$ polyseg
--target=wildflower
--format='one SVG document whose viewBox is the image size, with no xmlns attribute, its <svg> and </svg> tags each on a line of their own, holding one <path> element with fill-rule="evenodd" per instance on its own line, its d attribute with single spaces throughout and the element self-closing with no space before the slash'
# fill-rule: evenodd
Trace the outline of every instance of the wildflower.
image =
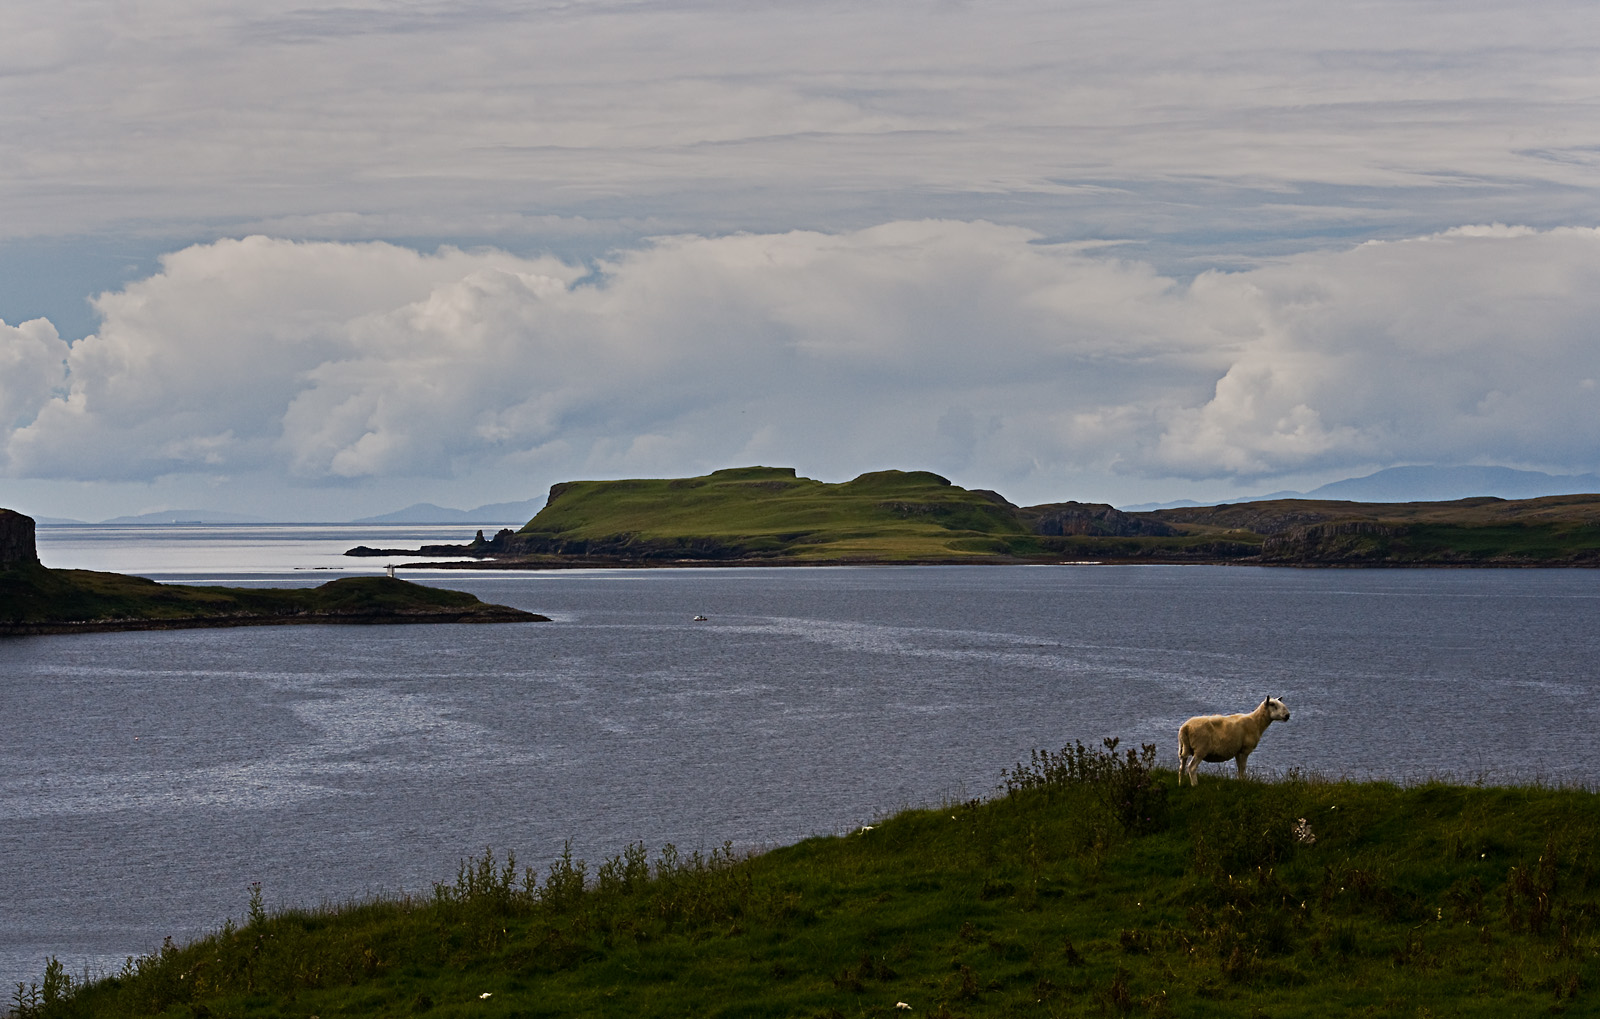
<svg viewBox="0 0 1600 1019">
<path fill-rule="evenodd" d="M 1293 829 L 1293 833 L 1297 841 L 1306 845 L 1315 844 L 1316 838 L 1307 819 L 1302 817 L 1297 822 Z"/>
<path fill-rule="evenodd" d="M 479 999 L 487 999 L 492 996 L 492 992 L 484 992 L 479 995 Z"/>
<path fill-rule="evenodd" d="M 899 1010 L 911 1010 L 912 1006 L 905 1002 L 901 1001 L 896 1003 L 895 1007 Z"/>
</svg>

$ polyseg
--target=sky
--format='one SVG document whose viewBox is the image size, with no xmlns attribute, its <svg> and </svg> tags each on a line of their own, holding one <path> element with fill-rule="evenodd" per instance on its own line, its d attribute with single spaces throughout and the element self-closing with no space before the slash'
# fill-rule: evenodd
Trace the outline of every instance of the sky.
<svg viewBox="0 0 1600 1019">
<path fill-rule="evenodd" d="M 549 0 L 303 4 L 264 0 L 65 0 L 0 6 L 0 503 L 35 515 L 92 519 L 173 508 L 214 508 L 285 520 L 347 520 L 423 501 L 459 507 L 530 498 L 565 479 L 688 476 L 759 463 L 831 482 L 886 468 L 928 469 L 1019 502 L 1207 500 L 1318 484 L 1402 464 L 1487 464 L 1571 474 L 1600 470 L 1600 22 L 1587 2 L 1122 0 L 1116 2 Z"/>
</svg>

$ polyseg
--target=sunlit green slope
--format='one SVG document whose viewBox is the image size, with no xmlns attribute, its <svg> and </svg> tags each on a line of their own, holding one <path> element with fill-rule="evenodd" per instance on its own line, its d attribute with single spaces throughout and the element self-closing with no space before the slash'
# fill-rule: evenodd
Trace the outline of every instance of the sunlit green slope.
<svg viewBox="0 0 1600 1019">
<path fill-rule="evenodd" d="M 553 487 L 548 505 L 516 535 L 520 550 L 531 553 L 723 555 L 727 557 L 779 556 L 801 560 L 860 557 L 915 560 L 1042 554 L 1044 550 L 1011 504 L 993 492 L 965 490 L 930 472 L 883 471 L 865 474 L 849 482 L 834 484 L 798 477 L 792 468 L 753 467 L 723 470 L 699 478 L 572 482 Z"/>
</svg>

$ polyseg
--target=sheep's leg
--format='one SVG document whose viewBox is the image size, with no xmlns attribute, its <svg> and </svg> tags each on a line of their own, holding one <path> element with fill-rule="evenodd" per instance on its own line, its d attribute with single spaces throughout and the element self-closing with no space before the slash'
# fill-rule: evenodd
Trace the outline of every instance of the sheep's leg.
<svg viewBox="0 0 1600 1019">
<path fill-rule="evenodd" d="M 1186 768 L 1188 775 L 1190 786 L 1198 786 L 1198 781 L 1197 774 L 1200 761 L 1198 753 L 1192 753 L 1188 759 Z M 1180 785 L 1182 781 L 1182 774 L 1180 774 Z"/>
<path fill-rule="evenodd" d="M 1237 773 L 1239 779 L 1244 780 L 1246 773 L 1246 762 L 1249 755 L 1248 752 L 1242 752 L 1236 756 Z"/>
</svg>

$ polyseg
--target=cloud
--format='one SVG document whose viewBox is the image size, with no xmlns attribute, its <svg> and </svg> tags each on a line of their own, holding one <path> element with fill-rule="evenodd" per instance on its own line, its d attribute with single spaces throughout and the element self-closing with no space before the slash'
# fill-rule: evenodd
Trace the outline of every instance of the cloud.
<svg viewBox="0 0 1600 1019">
<path fill-rule="evenodd" d="M 317 237 L 543 238 L 547 223 L 625 224 L 641 219 L 692 232 L 860 227 L 891 216 L 1005 220 L 1071 236 L 1208 238 L 1259 248 L 1282 236 L 1347 235 L 1352 226 L 1416 233 L 1478 215 L 1551 223 L 1591 214 L 1599 131 L 1592 10 L 1571 0 L 1370 4 L 1344 0 L 1244 0 L 1219 6 L 1167 0 L 1130 4 L 885 2 L 780 4 L 598 0 L 575 3 L 431 2 L 310 7 L 298 1 L 139 4 L 108 20 L 100 4 L 69 0 L 0 11 L 3 238 L 143 230 L 193 237 L 240 231 L 242 224 Z"/>
<path fill-rule="evenodd" d="M 1258 269 L 1174 281 L 1141 262 L 1041 240 L 1027 230 L 981 222 L 908 221 L 837 234 L 812 232 L 666 237 L 589 266 L 446 248 L 430 255 L 383 243 L 294 242 L 257 237 L 194 246 L 164 257 L 160 273 L 96 299 L 101 328 L 68 347 L 43 320 L 0 329 L 4 466 L 9 477 L 106 480 L 257 472 L 312 484 L 508 473 L 549 481 L 580 477 L 692 473 L 743 461 L 793 464 L 834 477 L 887 466 L 926 467 L 1019 491 L 1064 493 L 1078 474 L 1116 472 L 1139 478 L 1243 479 L 1398 462 L 1480 462 L 1586 470 L 1600 466 L 1600 441 L 1591 425 L 1600 409 L 1600 231 L 1469 227 L 1410 240 L 1304 254 Z"/>
<path fill-rule="evenodd" d="M 54 326 L 45 319 L 36 319 L 11 327 L 0 320 L 0 428 L 14 427 L 32 420 L 65 383 L 68 345 L 60 339 Z"/>
<path fill-rule="evenodd" d="M 1194 478 L 1224 471 L 1259 477 L 1285 470 L 1368 462 L 1490 462 L 1591 468 L 1600 458 L 1600 441 L 1587 423 L 1600 408 L 1587 381 L 1600 373 L 1600 239 L 1595 229 L 1530 230 L 1495 226 L 1464 228 L 1406 242 L 1368 243 L 1342 253 L 1306 255 L 1280 265 L 1230 277 L 1211 275 L 1195 281 L 1196 298 L 1259 309 L 1257 330 L 1203 405 L 1176 410 L 1144 466 Z"/>
</svg>

